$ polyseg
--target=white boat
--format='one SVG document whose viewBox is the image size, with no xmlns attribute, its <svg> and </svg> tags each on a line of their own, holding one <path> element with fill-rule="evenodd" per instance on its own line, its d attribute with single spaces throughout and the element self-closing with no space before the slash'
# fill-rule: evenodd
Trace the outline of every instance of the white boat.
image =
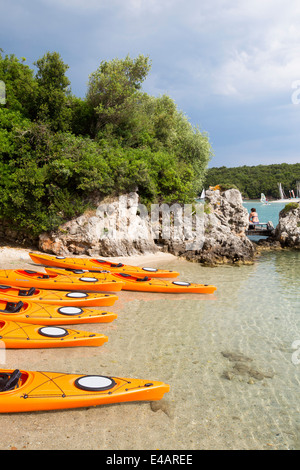
<svg viewBox="0 0 300 470">
<path fill-rule="evenodd" d="M 201 195 L 200 194 L 200 199 L 205 199 L 205 189 L 203 189 Z"/>
<path fill-rule="evenodd" d="M 282 187 L 282 183 L 278 183 L 279 192 L 280 196 L 280 199 L 278 200 L 270 201 L 273 203 L 285 203 L 296 202 L 300 202 L 300 182 L 297 182 L 297 194 L 296 198 L 293 190 L 290 190 L 289 193 L 290 197 L 287 197 Z"/>
<path fill-rule="evenodd" d="M 265 195 L 262 193 L 261 192 L 261 197 L 260 202 L 265 205 L 268 205 L 269 204 L 268 200 L 267 200 Z"/>
</svg>

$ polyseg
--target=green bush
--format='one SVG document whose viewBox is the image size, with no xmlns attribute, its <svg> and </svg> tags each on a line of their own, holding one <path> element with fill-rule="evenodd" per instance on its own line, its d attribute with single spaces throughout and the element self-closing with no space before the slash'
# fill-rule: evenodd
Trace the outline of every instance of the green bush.
<svg viewBox="0 0 300 470">
<path fill-rule="evenodd" d="M 193 202 L 202 184 L 211 152 L 208 136 L 192 126 L 170 97 L 165 96 L 157 98 L 149 96 L 141 90 L 141 84 L 150 69 L 149 59 L 141 56 L 133 60 L 128 56 L 123 60 L 116 59 L 111 62 L 103 62 L 97 71 L 91 75 L 86 99 L 77 98 L 72 95 L 69 88 L 70 83 L 65 74 L 68 66 L 64 64 L 58 53 L 48 53 L 35 63 L 37 70 L 36 74 L 14 56 L 0 56 L 0 80 L 4 81 L 8 91 L 6 105 L 0 105 L 0 219 L 8 221 L 15 230 L 37 237 L 41 232 L 55 229 L 66 220 L 79 215 L 91 204 L 91 200 L 109 195 L 117 195 L 138 189 L 142 202 L 148 204 L 156 202 L 179 203 Z"/>
<path fill-rule="evenodd" d="M 281 214 L 286 214 L 295 209 L 299 208 L 300 206 L 300 204 L 296 202 L 291 202 L 287 204 L 286 204 L 284 208 L 282 209 Z"/>
</svg>

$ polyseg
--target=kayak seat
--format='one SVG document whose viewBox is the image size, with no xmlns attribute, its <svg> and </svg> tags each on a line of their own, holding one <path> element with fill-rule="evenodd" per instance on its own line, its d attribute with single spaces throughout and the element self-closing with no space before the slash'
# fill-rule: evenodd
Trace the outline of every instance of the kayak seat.
<svg viewBox="0 0 300 470">
<path fill-rule="evenodd" d="M 117 263 L 119 264 L 111 264 L 111 267 L 116 268 L 121 267 L 124 265 L 121 263 Z"/>
<path fill-rule="evenodd" d="M 19 303 L 9 302 L 7 302 L 6 307 L 6 309 L 2 310 L 0 310 L 0 312 L 9 313 L 16 313 L 20 311 L 23 306 L 24 305 L 22 301 L 17 302 Z"/>
<path fill-rule="evenodd" d="M 42 276 L 38 276 L 38 279 L 48 279 L 51 277 L 49 275 L 43 274 Z"/>
<path fill-rule="evenodd" d="M 137 283 L 138 282 L 142 282 L 147 281 L 150 279 L 146 276 L 143 278 L 136 278 Z"/>
<path fill-rule="evenodd" d="M 18 384 L 19 380 L 23 374 L 17 369 L 13 371 L 11 375 L 6 373 L 1 373 L 0 376 L 0 392 L 4 392 L 6 391 L 13 390 Z"/>
<path fill-rule="evenodd" d="M 22 296 L 30 296 L 34 294 L 35 290 L 35 289 L 36 288 L 32 287 L 28 290 L 19 290 L 19 295 Z"/>
</svg>

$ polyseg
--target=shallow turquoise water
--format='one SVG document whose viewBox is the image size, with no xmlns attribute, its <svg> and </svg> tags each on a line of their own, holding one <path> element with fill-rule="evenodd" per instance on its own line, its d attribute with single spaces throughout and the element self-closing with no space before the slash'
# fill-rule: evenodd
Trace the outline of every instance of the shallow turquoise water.
<svg viewBox="0 0 300 470">
<path fill-rule="evenodd" d="M 174 432 L 180 434 L 180 427 L 184 425 L 188 431 L 188 448 L 265 449 L 300 449 L 300 407 L 299 398 L 300 376 L 300 302 L 299 298 L 300 282 L 300 252 L 264 253 L 253 266 L 208 268 L 182 261 L 173 263 L 169 267 L 180 270 L 182 279 L 215 284 L 219 288 L 214 295 L 199 298 L 174 300 L 170 298 L 138 305 L 142 315 L 151 316 L 156 325 L 152 343 L 160 346 L 154 354 L 153 372 L 160 370 L 164 379 L 171 384 L 170 399 L 182 405 L 175 409 Z M 238 360 L 230 361 L 224 353 L 240 354 L 250 360 L 243 363 Z"/>
<path fill-rule="evenodd" d="M 247 209 L 249 214 L 251 209 L 252 208 L 256 208 L 259 217 L 259 221 L 266 224 L 269 220 L 273 222 L 274 228 L 278 224 L 279 218 L 279 212 L 285 207 L 286 203 L 276 203 L 262 204 L 260 201 L 254 200 L 250 201 L 244 201 L 243 204 Z"/>
<path fill-rule="evenodd" d="M 117 443 L 122 449 L 145 448 L 145 440 L 149 449 L 202 449 L 285 450 L 300 449 L 300 277 L 300 251 L 263 253 L 252 266 L 222 266 L 211 268 L 179 259 L 158 265 L 153 261 L 152 266 L 179 271 L 181 280 L 217 285 L 217 291 L 212 295 L 170 295 L 120 292 L 118 307 L 119 316 L 107 346 L 107 360 L 102 359 L 103 368 L 109 370 L 112 363 L 117 374 L 123 374 L 128 369 L 133 376 L 145 376 L 164 381 L 170 385 L 170 391 L 162 402 L 158 425 L 150 425 L 146 418 L 137 413 L 135 425 L 140 430 L 138 441 L 136 436 Z M 279 212 L 284 205 L 262 206 L 256 200 L 255 204 L 261 220 L 265 217 L 276 225 Z M 253 200 L 244 204 L 253 205 Z"/>
</svg>

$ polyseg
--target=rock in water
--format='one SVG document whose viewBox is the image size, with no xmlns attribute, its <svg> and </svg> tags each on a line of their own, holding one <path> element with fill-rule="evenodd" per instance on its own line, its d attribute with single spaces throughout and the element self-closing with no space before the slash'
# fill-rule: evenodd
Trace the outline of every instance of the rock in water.
<svg viewBox="0 0 300 470">
<path fill-rule="evenodd" d="M 275 239 L 280 242 L 282 247 L 287 247 L 300 249 L 300 203 L 290 203 L 279 213 L 279 222 L 275 230 Z"/>
<path fill-rule="evenodd" d="M 203 241 L 200 249 L 188 250 L 186 240 L 176 241 L 171 239 L 168 243 L 168 248 L 170 252 L 176 255 L 184 257 L 189 260 L 198 262 L 209 265 L 224 264 L 242 264 L 253 263 L 254 258 L 256 251 L 254 244 L 247 238 L 246 234 L 249 224 L 247 209 L 243 206 L 241 194 L 237 189 L 231 189 L 223 192 L 219 190 L 213 191 L 206 191 L 205 203 L 203 215 Z"/>
</svg>

